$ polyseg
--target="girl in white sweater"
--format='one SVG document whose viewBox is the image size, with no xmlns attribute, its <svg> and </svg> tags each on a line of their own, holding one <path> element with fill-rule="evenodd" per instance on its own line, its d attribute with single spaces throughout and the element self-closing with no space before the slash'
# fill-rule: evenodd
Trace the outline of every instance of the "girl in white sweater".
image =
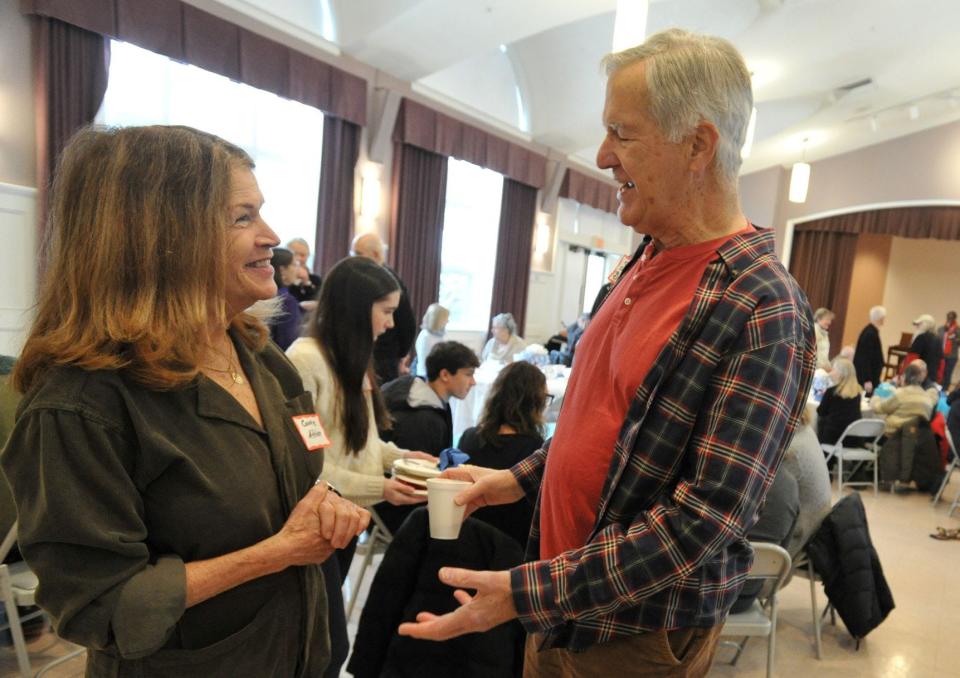
<svg viewBox="0 0 960 678">
<path fill-rule="evenodd" d="M 385 501 L 397 506 L 422 503 L 426 498 L 412 493 L 415 488 L 384 476 L 396 459 L 406 457 L 437 459 L 423 452 L 405 450 L 379 439 L 377 427 L 387 424 L 389 416 L 372 373 L 372 353 L 375 339 L 393 325 L 393 313 L 399 301 L 399 283 L 386 268 L 367 258 L 350 256 L 334 266 L 323 281 L 317 308 L 309 323 L 309 336 L 297 339 L 286 352 L 298 370 L 305 386 L 314 396 L 316 411 L 331 443 L 325 450 L 321 478 L 330 482 L 347 498 L 362 506 L 369 506 Z"/>
</svg>

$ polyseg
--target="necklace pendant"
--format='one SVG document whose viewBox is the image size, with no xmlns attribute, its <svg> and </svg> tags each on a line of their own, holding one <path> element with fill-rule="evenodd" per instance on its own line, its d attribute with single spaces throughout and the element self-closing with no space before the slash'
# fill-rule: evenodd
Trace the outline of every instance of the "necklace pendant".
<svg viewBox="0 0 960 678">
<path fill-rule="evenodd" d="M 245 383 L 243 376 L 239 373 L 235 371 L 231 371 L 231 376 L 235 384 L 241 385 Z"/>
</svg>

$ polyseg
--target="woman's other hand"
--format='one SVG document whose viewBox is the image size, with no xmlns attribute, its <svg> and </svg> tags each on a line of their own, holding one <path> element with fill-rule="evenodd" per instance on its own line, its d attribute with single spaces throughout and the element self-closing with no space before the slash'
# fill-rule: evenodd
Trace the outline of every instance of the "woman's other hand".
<svg viewBox="0 0 960 678">
<path fill-rule="evenodd" d="M 386 479 L 384 483 L 383 498 L 392 505 L 411 505 L 425 502 L 427 497 L 423 495 L 414 494 L 415 488 L 400 481 L 392 479 Z"/>
</svg>

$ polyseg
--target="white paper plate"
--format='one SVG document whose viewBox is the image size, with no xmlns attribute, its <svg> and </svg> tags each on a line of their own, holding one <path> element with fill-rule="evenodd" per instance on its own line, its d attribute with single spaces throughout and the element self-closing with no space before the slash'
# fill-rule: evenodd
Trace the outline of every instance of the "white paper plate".
<svg viewBox="0 0 960 678">
<path fill-rule="evenodd" d="M 436 464 L 422 459 L 399 459 L 394 462 L 393 466 L 396 472 L 401 474 L 418 478 L 426 478 L 437 477 L 441 473 Z"/>
<path fill-rule="evenodd" d="M 394 478 L 400 481 L 413 486 L 424 489 L 426 488 L 426 478 L 417 478 L 399 473 L 395 473 Z"/>
</svg>

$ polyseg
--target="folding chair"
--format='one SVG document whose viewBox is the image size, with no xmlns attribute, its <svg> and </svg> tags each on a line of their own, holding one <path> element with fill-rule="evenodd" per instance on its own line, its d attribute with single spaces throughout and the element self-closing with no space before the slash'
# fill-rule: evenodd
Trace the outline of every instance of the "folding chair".
<svg viewBox="0 0 960 678">
<path fill-rule="evenodd" d="M 827 455 L 826 462 L 832 457 L 837 458 L 837 491 L 841 494 L 843 486 L 873 486 L 875 497 L 878 493 L 878 442 L 884 432 L 884 422 L 880 419 L 861 419 L 849 424 L 835 444 L 821 444 L 821 448 Z M 873 467 L 873 481 L 843 481 L 843 465 L 845 461 L 859 462 L 857 468 L 864 463 L 871 463 Z M 862 446 L 852 447 L 846 445 L 845 440 L 850 437 L 869 438 L 868 442 Z"/>
<path fill-rule="evenodd" d="M 772 677 L 775 655 L 775 644 L 778 609 L 777 595 L 791 569 L 791 560 L 787 551 L 775 544 L 750 542 L 755 552 L 753 565 L 747 577 L 748 580 L 761 580 L 766 584 L 749 609 L 743 612 L 729 615 L 720 633 L 721 636 L 744 637 L 743 642 L 721 641 L 726 645 L 733 645 L 738 650 L 730 664 L 736 665 L 750 636 L 768 637 L 767 662 L 766 678 Z"/>
<path fill-rule="evenodd" d="M 384 553 L 394 537 L 377 513 L 372 507 L 368 507 L 373 527 L 365 541 L 357 546 L 357 553 L 363 552 L 364 554 L 355 584 L 351 583 L 350 599 L 347 605 L 346 618 L 349 623 L 356 603 L 365 574 L 371 563 L 376 552 Z"/>
<path fill-rule="evenodd" d="M 4 605 L 8 623 L 0 626 L 0 630 L 10 630 L 16 655 L 19 674 L 22 678 L 30 678 L 35 675 L 39 677 L 51 669 L 84 653 L 86 648 L 80 647 L 44 665 L 37 673 L 33 675 L 22 626 L 28 620 L 46 615 L 41 609 L 23 616 L 19 614 L 18 607 L 30 607 L 35 605 L 35 591 L 38 585 L 38 579 L 24 561 L 7 565 L 2 563 L 16 542 L 17 526 L 15 522 L 0 545 L 0 598 Z"/>
<path fill-rule="evenodd" d="M 946 469 L 944 477 L 940 486 L 932 501 L 935 506 L 938 503 L 951 477 L 954 470 L 960 468 L 960 456 L 958 456 L 957 450 L 951 435 L 949 428 L 945 428 L 946 438 L 953 456 L 952 460 Z M 947 516 L 950 517 L 957 508 L 960 503 L 960 489 L 953 501 Z"/>
<path fill-rule="evenodd" d="M 826 606 L 822 612 L 819 610 L 816 592 L 816 582 L 823 581 L 815 571 L 812 562 L 806 553 L 802 552 L 793 563 L 791 575 L 795 574 L 809 580 L 810 586 L 811 605 L 815 643 L 815 651 L 817 660 L 822 659 L 822 639 L 821 628 L 823 619 L 829 612 L 831 619 L 831 624 L 836 626 L 836 616 L 832 604 L 828 601 Z"/>
</svg>

